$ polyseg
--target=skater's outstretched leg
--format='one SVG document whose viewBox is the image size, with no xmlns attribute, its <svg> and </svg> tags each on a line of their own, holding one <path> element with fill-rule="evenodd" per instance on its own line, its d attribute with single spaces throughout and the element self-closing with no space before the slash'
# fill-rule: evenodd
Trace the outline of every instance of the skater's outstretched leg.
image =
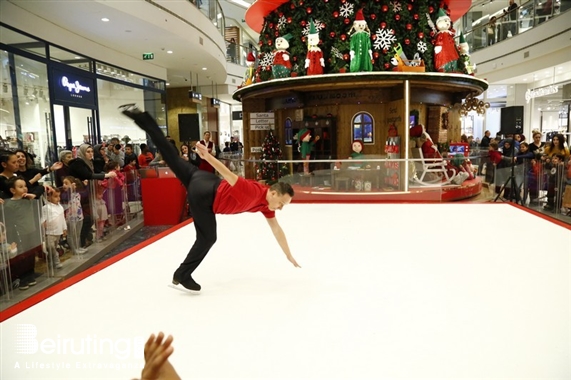
<svg viewBox="0 0 571 380">
<path fill-rule="evenodd" d="M 143 112 L 134 106 L 122 106 L 122 113 L 133 120 L 142 129 L 148 134 L 161 153 L 164 160 L 187 189 L 192 175 L 198 168 L 181 158 L 173 144 L 168 141 L 152 116 L 147 112 Z"/>
</svg>

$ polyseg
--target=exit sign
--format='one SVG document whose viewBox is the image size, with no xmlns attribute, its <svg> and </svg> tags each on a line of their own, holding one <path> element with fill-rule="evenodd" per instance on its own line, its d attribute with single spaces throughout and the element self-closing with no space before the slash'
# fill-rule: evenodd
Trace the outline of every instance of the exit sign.
<svg viewBox="0 0 571 380">
<path fill-rule="evenodd" d="M 142 56 L 143 60 L 153 60 L 154 58 L 154 53 L 143 53 Z"/>
</svg>

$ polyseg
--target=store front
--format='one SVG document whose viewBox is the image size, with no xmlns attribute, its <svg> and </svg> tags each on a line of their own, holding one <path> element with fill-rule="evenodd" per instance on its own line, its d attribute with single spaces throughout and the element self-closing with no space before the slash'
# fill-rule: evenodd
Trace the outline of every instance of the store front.
<svg viewBox="0 0 571 380">
<path fill-rule="evenodd" d="M 166 133 L 167 125 L 165 102 L 165 81 L 131 72 L 126 69 L 93 60 L 86 57 L 0 24 L 0 59 L 2 63 L 2 88 L 0 102 L 0 149 L 23 149 L 33 155 L 36 165 L 44 166 L 48 162 L 54 162 L 62 149 L 73 149 L 84 143 L 96 144 L 109 141 L 113 138 L 118 138 L 122 144 L 133 144 L 136 152 L 139 144 L 148 142 L 146 134 L 118 112 L 117 107 L 129 103 L 135 103 L 153 115 Z"/>
<path fill-rule="evenodd" d="M 571 82 L 564 82 L 551 85 L 528 89 L 526 93 L 526 100 L 530 109 L 532 124 L 532 129 L 536 129 L 542 132 L 542 139 L 545 141 L 551 141 L 551 137 L 555 134 L 561 134 L 565 136 L 568 144 L 571 135 L 569 114 L 571 103 Z"/>
</svg>

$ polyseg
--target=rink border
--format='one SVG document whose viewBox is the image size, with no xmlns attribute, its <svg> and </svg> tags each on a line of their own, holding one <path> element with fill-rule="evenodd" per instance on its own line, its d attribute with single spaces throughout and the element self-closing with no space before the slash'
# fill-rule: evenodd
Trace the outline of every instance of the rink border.
<svg viewBox="0 0 571 380">
<path fill-rule="evenodd" d="M 143 248 L 180 229 L 191 223 L 194 219 L 188 219 L 134 246 L 129 248 L 124 251 L 69 278 L 63 280 L 44 290 L 39 292 L 12 306 L 0 312 L 0 323 L 1 323 L 35 305 L 47 299 L 63 290 L 96 273 L 132 254 Z"/>
</svg>

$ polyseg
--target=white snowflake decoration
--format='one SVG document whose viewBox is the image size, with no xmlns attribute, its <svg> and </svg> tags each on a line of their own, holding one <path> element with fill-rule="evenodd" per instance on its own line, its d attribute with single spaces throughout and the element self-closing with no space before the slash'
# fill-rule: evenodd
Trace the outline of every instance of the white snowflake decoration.
<svg viewBox="0 0 571 380">
<path fill-rule="evenodd" d="M 420 53 L 424 53 L 427 49 L 427 45 L 426 42 L 422 41 L 419 41 L 417 44 L 417 49 Z"/>
<path fill-rule="evenodd" d="M 332 55 L 333 55 L 338 58 L 342 59 L 344 58 L 342 53 L 340 52 L 338 48 L 334 47 L 331 48 Z"/>
<path fill-rule="evenodd" d="M 281 16 L 278 21 L 277 28 L 280 29 L 284 28 L 286 26 L 287 22 L 287 20 L 285 16 Z"/>
<path fill-rule="evenodd" d="M 399 1 L 392 1 L 391 4 L 393 8 L 393 12 L 397 13 L 401 11 L 402 9 L 402 7 Z"/>
<path fill-rule="evenodd" d="M 320 21 L 316 19 L 316 20 L 313 21 L 315 27 L 317 31 L 318 32 L 324 29 L 325 25 Z M 307 22 L 305 27 L 302 32 L 303 35 L 306 36 L 309 34 L 310 24 L 310 22 Z"/>
<path fill-rule="evenodd" d="M 353 4 L 346 3 L 342 5 L 340 9 L 340 15 L 343 17 L 347 18 L 353 14 L 354 12 L 354 4 Z"/>
<path fill-rule="evenodd" d="M 385 29 L 378 29 L 376 33 L 375 33 L 377 37 L 373 43 L 375 50 L 385 49 L 389 49 L 396 40 L 393 30 Z"/>
<path fill-rule="evenodd" d="M 273 65 L 274 57 L 274 53 L 272 52 L 267 52 L 269 53 L 265 53 L 261 59 L 260 58 L 259 64 L 261 67 L 265 69 L 265 68 Z"/>
</svg>

